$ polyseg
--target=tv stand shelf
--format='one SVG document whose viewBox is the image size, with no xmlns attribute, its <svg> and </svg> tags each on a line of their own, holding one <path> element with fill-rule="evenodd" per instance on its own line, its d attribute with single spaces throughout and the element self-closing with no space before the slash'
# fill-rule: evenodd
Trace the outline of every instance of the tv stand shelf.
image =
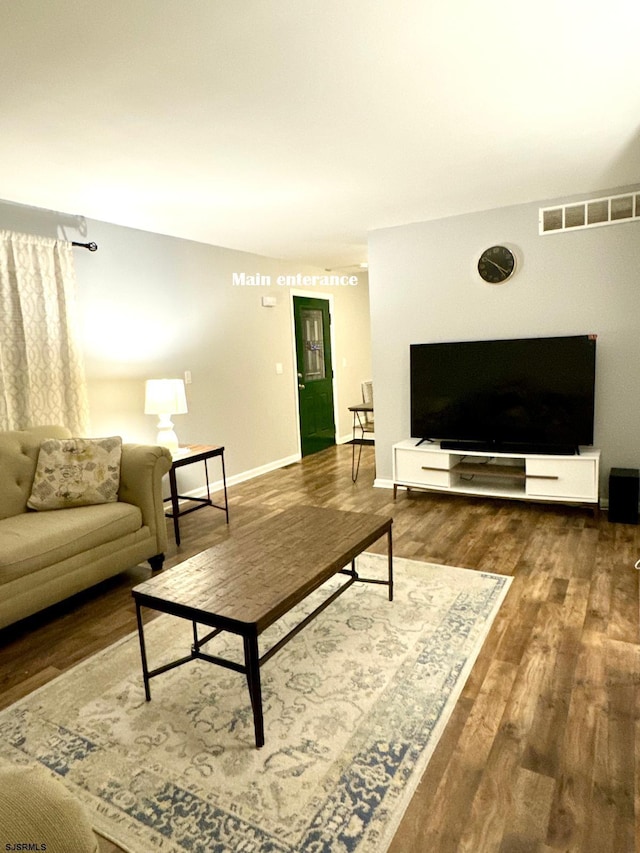
<svg viewBox="0 0 640 853">
<path fill-rule="evenodd" d="M 505 453 L 442 449 L 438 442 L 418 445 L 418 439 L 408 439 L 393 446 L 393 469 L 394 499 L 398 488 L 421 489 L 469 495 L 590 505 L 594 508 L 598 508 L 600 451 L 590 448 L 582 448 L 579 454 L 570 456 L 550 454 Z"/>
<path fill-rule="evenodd" d="M 507 477 L 515 479 L 526 479 L 526 471 L 511 465 L 467 463 L 461 462 L 455 466 L 455 473 L 459 476 L 469 475 L 474 476 L 497 477 L 503 478 Z"/>
</svg>

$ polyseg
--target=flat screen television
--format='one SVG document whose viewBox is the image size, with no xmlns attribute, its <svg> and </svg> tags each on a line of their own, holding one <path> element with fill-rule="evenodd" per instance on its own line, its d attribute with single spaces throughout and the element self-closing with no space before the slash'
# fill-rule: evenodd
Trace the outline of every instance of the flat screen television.
<svg viewBox="0 0 640 853">
<path fill-rule="evenodd" d="M 596 349 L 596 335 L 415 344 L 410 346 L 410 382 L 411 436 L 423 440 L 440 440 L 442 448 L 513 452 L 573 454 L 582 446 L 593 445 Z"/>
</svg>

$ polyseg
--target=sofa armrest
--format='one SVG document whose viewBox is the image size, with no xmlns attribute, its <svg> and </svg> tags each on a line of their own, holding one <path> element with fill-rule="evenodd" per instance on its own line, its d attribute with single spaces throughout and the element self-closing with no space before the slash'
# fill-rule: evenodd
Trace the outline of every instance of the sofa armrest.
<svg viewBox="0 0 640 853">
<path fill-rule="evenodd" d="M 122 447 L 120 482 L 118 497 L 120 501 L 130 503 L 140 508 L 144 525 L 149 527 L 158 544 L 157 554 L 163 553 L 167 545 L 167 536 L 163 497 L 162 480 L 164 475 L 169 472 L 172 464 L 172 458 L 168 449 L 160 446 L 124 443 Z"/>
</svg>

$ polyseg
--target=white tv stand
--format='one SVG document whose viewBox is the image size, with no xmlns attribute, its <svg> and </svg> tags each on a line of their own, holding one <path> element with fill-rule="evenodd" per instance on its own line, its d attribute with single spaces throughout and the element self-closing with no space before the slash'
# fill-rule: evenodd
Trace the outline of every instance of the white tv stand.
<svg viewBox="0 0 640 853">
<path fill-rule="evenodd" d="M 418 439 L 412 438 L 393 445 L 393 470 L 394 500 L 398 488 L 421 489 L 472 495 L 536 501 L 591 505 L 594 510 L 598 510 L 599 492 L 599 471 L 600 451 L 592 448 L 580 449 L 580 454 L 571 456 L 521 453 L 503 453 L 441 449 L 439 442 L 418 444 Z"/>
</svg>

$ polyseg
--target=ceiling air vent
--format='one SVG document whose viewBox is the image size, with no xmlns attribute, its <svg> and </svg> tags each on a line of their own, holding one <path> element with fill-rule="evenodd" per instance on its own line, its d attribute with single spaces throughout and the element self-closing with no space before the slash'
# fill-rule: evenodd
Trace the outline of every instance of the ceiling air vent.
<svg viewBox="0 0 640 853">
<path fill-rule="evenodd" d="M 615 224 L 640 219 L 640 192 L 636 192 L 587 200 L 580 202 L 539 209 L 539 235 Z"/>
</svg>

